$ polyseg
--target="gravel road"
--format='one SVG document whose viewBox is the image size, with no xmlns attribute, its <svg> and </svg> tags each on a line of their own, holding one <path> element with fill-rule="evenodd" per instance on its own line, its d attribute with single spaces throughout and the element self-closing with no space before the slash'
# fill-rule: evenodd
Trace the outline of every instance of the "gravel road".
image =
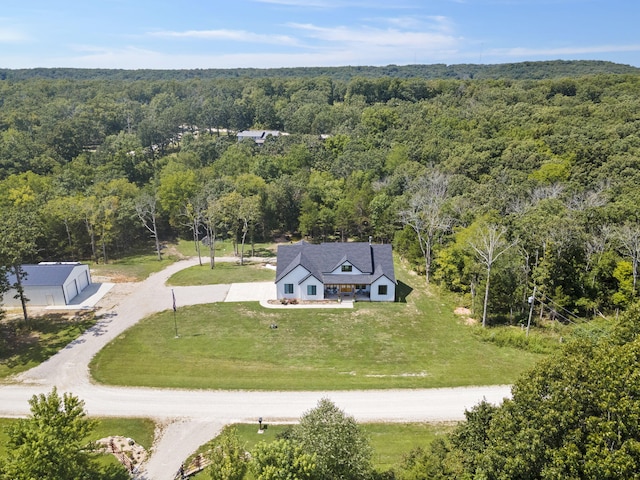
<svg viewBox="0 0 640 480">
<path fill-rule="evenodd" d="M 92 384 L 88 368 L 89 361 L 99 350 L 125 330 L 152 313 L 172 308 L 171 288 L 164 284 L 173 273 L 198 263 L 197 258 L 177 262 L 139 283 L 116 286 L 98 305 L 105 318 L 54 356 L 40 365 L 15 377 L 11 383 L 0 386 L 0 417 L 13 417 L 29 415 L 28 400 L 32 395 L 47 392 L 55 385 L 59 392 L 70 392 L 84 400 L 88 413 L 93 416 L 134 417 L 151 417 L 161 425 L 151 456 L 137 478 L 141 480 L 171 480 L 184 458 L 219 432 L 224 425 L 236 422 L 256 422 L 259 416 L 267 423 L 293 423 L 306 411 L 314 407 L 320 398 L 328 398 L 359 421 L 450 421 L 464 418 L 464 411 L 484 399 L 497 404 L 510 395 L 510 386 L 498 386 L 434 389 L 310 392 L 208 391 L 114 387 Z M 174 287 L 178 307 L 184 305 L 241 300 L 228 292 L 239 290 L 229 284 L 199 287 Z M 272 291 L 266 283 L 260 283 L 249 290 L 268 296 Z"/>
</svg>

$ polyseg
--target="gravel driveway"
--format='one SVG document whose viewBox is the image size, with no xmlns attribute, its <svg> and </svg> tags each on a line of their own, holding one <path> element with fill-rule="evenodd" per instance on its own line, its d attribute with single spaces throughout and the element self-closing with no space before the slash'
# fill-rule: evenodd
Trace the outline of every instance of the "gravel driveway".
<svg viewBox="0 0 640 480">
<path fill-rule="evenodd" d="M 98 305 L 105 318 L 47 361 L 16 377 L 11 384 L 0 386 L 0 416 L 9 417 L 29 415 L 28 400 L 32 395 L 47 392 L 55 385 L 60 392 L 72 392 L 84 401 L 89 415 L 123 417 L 152 417 L 162 426 L 150 458 L 137 478 L 148 480 L 171 480 L 184 458 L 219 432 L 224 425 L 236 422 L 255 422 L 259 416 L 272 423 L 296 421 L 303 413 L 316 405 L 319 399 L 327 397 L 359 421 L 386 421 L 390 422 L 459 420 L 464 418 L 464 411 L 483 399 L 495 403 L 510 395 L 509 386 L 497 386 L 439 389 L 315 392 L 192 391 L 185 390 L 112 387 L 93 384 L 89 376 L 88 364 L 92 357 L 109 342 L 146 316 L 172 307 L 171 288 L 164 284 L 173 273 L 198 263 L 197 258 L 177 262 L 139 283 L 115 286 Z M 275 286 L 270 282 L 261 282 L 249 285 L 242 284 L 195 287 L 173 287 L 177 306 L 225 301 L 262 300 L 275 297 Z"/>
</svg>

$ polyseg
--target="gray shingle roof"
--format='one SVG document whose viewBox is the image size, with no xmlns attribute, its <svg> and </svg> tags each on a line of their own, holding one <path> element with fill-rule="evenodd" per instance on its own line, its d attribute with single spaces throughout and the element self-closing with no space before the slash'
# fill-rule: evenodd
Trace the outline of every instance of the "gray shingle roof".
<svg viewBox="0 0 640 480">
<path fill-rule="evenodd" d="M 80 264 L 46 264 L 40 265 L 26 264 L 21 266 L 27 277 L 22 279 L 23 286 L 62 286 L 69 276 L 74 268 Z M 9 274 L 7 278 L 10 284 L 14 284 L 16 279 L 14 274 Z"/>
<path fill-rule="evenodd" d="M 280 245 L 278 249 L 276 276 L 276 283 L 299 265 L 303 266 L 313 275 L 326 284 L 370 284 L 382 276 L 385 276 L 395 283 L 395 278 L 391 245 L 387 244 L 379 245 L 374 245 L 364 242 L 330 243 L 312 244 L 302 241 L 294 244 Z M 346 261 L 363 273 L 363 275 L 347 274 L 339 275 L 330 273 Z"/>
</svg>

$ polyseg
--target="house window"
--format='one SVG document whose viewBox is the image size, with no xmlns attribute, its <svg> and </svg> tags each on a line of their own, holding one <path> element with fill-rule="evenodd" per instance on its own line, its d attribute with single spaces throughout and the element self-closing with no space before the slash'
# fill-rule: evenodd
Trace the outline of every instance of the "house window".
<svg viewBox="0 0 640 480">
<path fill-rule="evenodd" d="M 317 293 L 317 289 L 316 285 L 307 285 L 307 295 L 311 296 L 315 296 Z"/>
<path fill-rule="evenodd" d="M 387 295 L 387 285 L 379 285 L 378 288 L 378 295 L 383 296 Z"/>
<path fill-rule="evenodd" d="M 294 290 L 293 287 L 295 286 L 291 283 L 287 283 L 289 284 L 284 284 L 284 293 L 287 294 L 293 294 Z"/>
<path fill-rule="evenodd" d="M 352 272 L 352 265 L 342 265 L 341 270 L 343 272 Z"/>
</svg>

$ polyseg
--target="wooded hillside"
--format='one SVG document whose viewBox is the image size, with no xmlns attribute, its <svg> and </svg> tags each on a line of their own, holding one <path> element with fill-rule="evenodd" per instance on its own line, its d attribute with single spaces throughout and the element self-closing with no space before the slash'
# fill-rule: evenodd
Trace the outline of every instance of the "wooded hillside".
<svg viewBox="0 0 640 480">
<path fill-rule="evenodd" d="M 527 300 L 533 289 L 559 319 L 610 312 L 627 306 L 636 296 L 640 251 L 638 197 L 640 138 L 640 77 L 637 69 L 603 62 L 544 62 L 503 66 L 428 66 L 320 69 L 237 72 L 233 79 L 207 71 L 148 72 L 57 70 L 3 71 L 0 83 L 0 252 L 5 270 L 22 261 L 95 259 L 103 262 L 144 245 L 151 253 L 150 230 L 162 241 L 180 236 L 258 239 L 297 235 L 313 241 L 368 240 L 389 242 L 429 280 L 464 295 L 481 312 L 487 298 L 487 321 L 523 321 L 528 311 Z M 289 134 L 268 138 L 262 147 L 249 140 L 238 143 L 235 132 L 251 128 L 283 131 Z"/>
</svg>

